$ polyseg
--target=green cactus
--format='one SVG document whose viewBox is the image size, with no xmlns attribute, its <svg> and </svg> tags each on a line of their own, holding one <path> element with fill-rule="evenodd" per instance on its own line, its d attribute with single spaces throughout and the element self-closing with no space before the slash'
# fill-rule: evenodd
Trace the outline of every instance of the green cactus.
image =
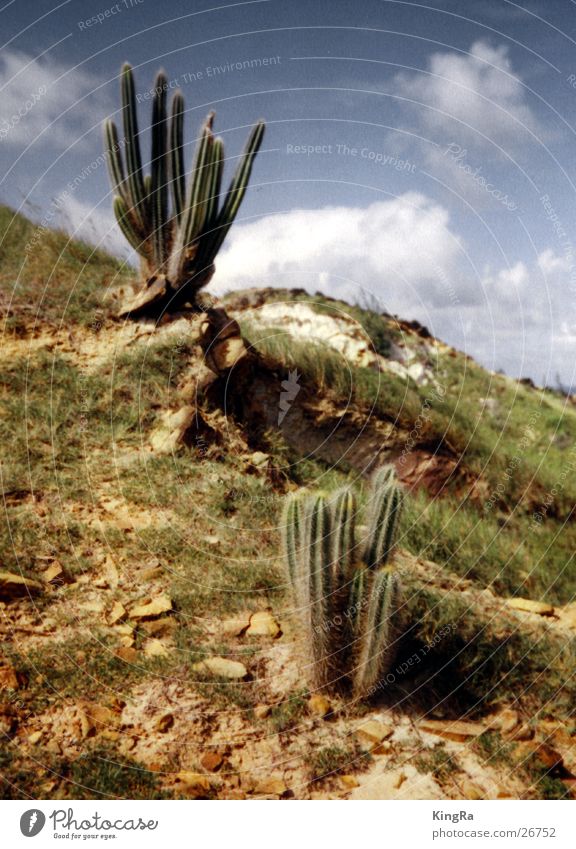
<svg viewBox="0 0 576 849">
<path fill-rule="evenodd" d="M 214 261 L 237 214 L 247 188 L 254 160 L 262 142 L 265 124 L 259 120 L 253 127 L 229 188 L 222 194 L 222 180 L 224 165 L 224 147 L 222 139 L 213 137 L 214 112 L 209 114 L 203 126 L 196 151 L 192 174 L 187 186 L 184 163 L 184 100 L 179 90 L 174 94 L 168 115 L 167 97 L 168 81 L 162 71 L 157 75 L 154 88 L 152 116 L 151 174 L 144 176 L 138 128 L 134 79 L 131 66 L 125 63 L 121 76 L 122 111 L 124 134 L 124 157 L 122 152 L 117 128 L 113 121 L 107 121 L 105 127 L 106 151 L 114 197 L 114 212 L 124 236 L 141 257 L 150 297 L 140 296 L 134 312 L 142 312 L 152 308 L 173 310 L 188 302 L 194 304 L 199 290 L 209 282 L 214 272 Z M 156 289 L 150 286 L 157 279 L 165 281 L 165 287 Z M 156 292 L 162 293 L 159 302 Z"/>
<path fill-rule="evenodd" d="M 400 591 L 398 577 L 389 566 L 402 506 L 402 493 L 397 484 L 393 467 L 386 466 L 377 471 L 372 480 L 372 496 L 369 509 L 367 542 L 363 546 L 357 542 L 355 528 L 358 504 L 350 488 L 341 489 L 329 497 L 324 495 L 292 496 L 287 500 L 282 523 L 284 556 L 287 575 L 302 625 L 303 642 L 307 649 L 309 678 L 314 688 L 335 689 L 343 679 L 349 681 L 357 697 L 367 696 L 383 677 L 392 659 L 397 625 Z"/>
</svg>

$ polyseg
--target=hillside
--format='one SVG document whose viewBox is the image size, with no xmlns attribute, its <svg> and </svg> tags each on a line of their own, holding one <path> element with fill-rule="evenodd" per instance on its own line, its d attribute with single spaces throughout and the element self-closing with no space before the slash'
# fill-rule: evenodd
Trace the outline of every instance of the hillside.
<svg viewBox="0 0 576 849">
<path fill-rule="evenodd" d="M 572 398 L 485 370 L 414 323 L 300 290 L 266 289 L 232 293 L 221 304 L 241 329 L 223 346 L 207 342 L 203 314 L 184 313 L 156 326 L 149 321 L 119 321 L 114 314 L 129 290 L 133 272 L 114 259 L 2 208 L 0 212 L 0 309 L 3 321 L 1 417 L 4 516 L 1 547 L 0 606 L 2 621 L 0 773 L 4 798 L 336 798 L 564 798 L 576 791 L 574 646 L 576 637 L 574 479 L 576 411 Z M 330 489 L 349 480 L 362 496 L 371 469 L 392 460 L 408 494 L 396 563 L 404 587 L 404 629 L 390 681 L 372 703 L 309 694 L 301 668 L 298 626 L 284 585 L 278 524 L 284 496 L 301 487 Z"/>
</svg>

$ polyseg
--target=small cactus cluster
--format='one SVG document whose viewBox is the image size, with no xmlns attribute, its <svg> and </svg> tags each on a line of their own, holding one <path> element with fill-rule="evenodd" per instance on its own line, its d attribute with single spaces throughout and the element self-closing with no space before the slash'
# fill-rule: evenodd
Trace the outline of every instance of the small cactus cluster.
<svg viewBox="0 0 576 849">
<path fill-rule="evenodd" d="M 392 466 L 383 466 L 373 476 L 366 539 L 358 543 L 356 523 L 358 513 L 356 497 L 348 487 L 331 494 L 293 495 L 287 499 L 282 523 L 284 561 L 296 608 L 301 620 L 303 641 L 308 655 L 308 675 L 311 686 L 316 689 L 335 690 L 347 681 L 358 698 L 370 695 L 386 673 L 393 659 L 399 609 L 399 581 L 390 564 L 402 508 L 402 495 Z"/>
<path fill-rule="evenodd" d="M 147 285 L 160 280 L 162 284 L 154 287 L 149 299 L 141 298 L 141 304 L 157 303 L 160 292 L 164 308 L 172 310 L 187 302 L 194 303 L 198 291 L 210 281 L 214 271 L 214 260 L 236 216 L 246 191 L 255 157 L 260 147 L 264 133 L 264 122 L 260 121 L 254 125 L 230 185 L 223 195 L 221 189 L 225 158 L 223 140 L 213 135 L 214 112 L 208 114 L 196 150 L 193 171 L 187 185 L 184 163 L 184 98 L 179 90 L 175 91 L 168 116 L 167 92 L 168 82 L 163 71 L 157 75 L 153 91 L 152 120 L 151 173 L 144 176 L 138 128 L 134 79 L 131 66 L 125 63 L 121 76 L 121 89 L 125 155 L 123 156 L 116 124 L 109 119 L 105 126 L 106 152 L 114 195 L 114 213 L 124 236 L 142 258 Z"/>
</svg>

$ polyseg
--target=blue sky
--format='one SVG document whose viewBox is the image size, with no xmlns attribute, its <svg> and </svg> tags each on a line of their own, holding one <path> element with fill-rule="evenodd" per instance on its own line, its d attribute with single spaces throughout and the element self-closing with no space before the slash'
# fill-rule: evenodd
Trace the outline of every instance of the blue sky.
<svg viewBox="0 0 576 849">
<path fill-rule="evenodd" d="M 140 0 L 37 0 L 32 4 L 12 0 L 0 6 L 2 115 L 0 125 L 0 200 L 50 223 L 60 223 L 120 253 L 125 250 L 111 215 L 111 199 L 102 153 L 102 121 L 119 109 L 118 68 L 127 59 L 134 65 L 141 102 L 141 128 L 145 139 L 151 103 L 144 99 L 160 66 L 186 96 L 189 160 L 200 121 L 212 107 L 232 161 L 254 120 L 263 116 L 269 125 L 247 198 L 216 267 L 215 291 L 247 285 L 301 286 L 354 300 L 375 296 L 385 310 L 425 322 L 435 334 L 478 358 L 487 367 L 549 383 L 575 384 L 576 335 L 576 5 L 570 0 L 539 2 L 435 2 L 262 0 L 233 4 Z"/>
</svg>

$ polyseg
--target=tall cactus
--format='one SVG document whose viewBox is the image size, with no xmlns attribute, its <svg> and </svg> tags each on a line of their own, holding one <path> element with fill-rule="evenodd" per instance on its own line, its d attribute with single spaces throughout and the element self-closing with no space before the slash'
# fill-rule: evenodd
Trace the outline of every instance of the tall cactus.
<svg viewBox="0 0 576 849">
<path fill-rule="evenodd" d="M 124 157 L 122 153 L 117 126 L 109 119 L 105 126 L 105 144 L 114 198 L 114 212 L 124 236 L 142 258 L 147 286 L 125 314 L 162 309 L 173 310 L 188 302 L 194 303 L 199 290 L 209 282 L 214 272 L 214 261 L 237 214 L 247 188 L 254 160 L 262 142 L 265 124 L 259 120 L 253 127 L 229 188 L 222 194 L 222 179 L 225 161 L 223 140 L 213 135 L 214 112 L 209 114 L 202 128 L 190 180 L 186 180 L 184 161 L 184 98 L 179 90 L 174 94 L 169 115 L 167 100 L 168 81 L 163 71 L 157 75 L 154 88 L 152 111 L 151 173 L 144 176 L 137 117 L 134 79 L 131 65 L 124 64 L 121 75 L 122 112 L 124 135 Z"/>
<path fill-rule="evenodd" d="M 362 546 L 356 541 L 355 525 L 357 513 L 356 498 L 348 487 L 328 497 L 324 495 L 293 496 L 288 499 L 283 516 L 283 548 L 287 575 L 302 625 L 304 643 L 309 657 L 308 668 L 310 682 L 315 688 L 334 689 L 344 678 L 351 684 L 356 695 L 367 696 L 385 673 L 392 659 L 400 594 L 399 582 L 390 565 L 402 504 L 402 495 L 391 466 L 378 470 L 373 478 L 366 544 Z"/>
</svg>

